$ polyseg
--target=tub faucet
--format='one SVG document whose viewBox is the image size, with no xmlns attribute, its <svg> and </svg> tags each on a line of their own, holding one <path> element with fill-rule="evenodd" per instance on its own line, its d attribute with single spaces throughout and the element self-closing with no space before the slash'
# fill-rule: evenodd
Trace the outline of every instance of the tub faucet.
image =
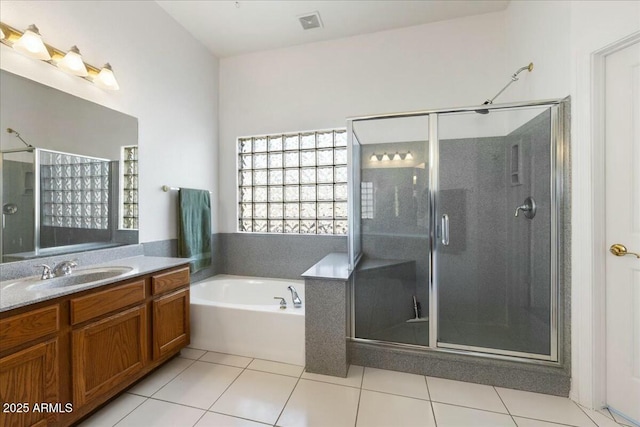
<svg viewBox="0 0 640 427">
<path fill-rule="evenodd" d="M 287 308 L 287 304 L 285 299 L 282 297 L 272 297 L 275 299 L 279 299 L 280 301 L 280 309 L 285 309 Z"/>
<path fill-rule="evenodd" d="M 299 308 L 302 306 L 302 302 L 296 290 L 292 285 L 288 286 L 288 290 L 290 290 L 291 291 L 293 303 L 295 308 Z"/>
<path fill-rule="evenodd" d="M 56 277 L 61 276 L 66 276 L 72 274 L 74 268 L 78 266 L 76 260 L 70 260 L 66 261 L 63 261 L 57 264 L 51 271 L 52 275 Z"/>
</svg>

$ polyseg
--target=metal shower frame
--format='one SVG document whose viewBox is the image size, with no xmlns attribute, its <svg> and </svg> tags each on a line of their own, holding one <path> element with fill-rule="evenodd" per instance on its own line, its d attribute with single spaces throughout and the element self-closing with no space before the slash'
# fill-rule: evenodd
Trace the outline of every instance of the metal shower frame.
<svg viewBox="0 0 640 427">
<path fill-rule="evenodd" d="M 359 179 L 356 183 L 356 168 L 360 170 L 360 163 L 354 164 L 354 134 L 354 122 L 384 119 L 429 116 L 429 141 L 435 141 L 429 145 L 429 207 L 430 219 L 429 242 L 429 346 L 390 342 L 355 337 L 355 295 L 354 274 L 351 274 L 349 295 L 350 317 L 347 334 L 351 341 L 376 344 L 389 347 L 479 356 L 494 359 L 509 360 L 534 364 L 557 366 L 563 362 L 563 347 L 559 344 L 564 341 L 564 314 L 560 296 L 564 294 L 560 288 L 562 258 L 562 249 L 564 242 L 562 231 L 564 182 L 565 170 L 564 111 L 566 99 L 551 99 L 536 101 L 451 108 L 351 117 L 347 119 L 348 156 L 349 172 L 348 178 L 349 200 L 349 214 L 348 250 L 350 271 L 354 270 L 361 256 L 361 235 L 355 236 L 356 222 L 360 222 L 359 211 L 354 208 L 355 202 L 359 202 L 359 197 L 353 199 L 353 195 L 359 195 Z M 438 201 L 439 181 L 439 162 L 438 115 L 452 113 L 476 112 L 479 108 L 491 111 L 517 110 L 526 107 L 549 107 L 551 111 L 550 138 L 550 160 L 551 164 L 550 195 L 551 229 L 550 262 L 551 293 L 550 298 L 550 354 L 546 355 L 438 342 L 438 285 L 437 280 L 436 219 L 435 215 Z"/>
</svg>

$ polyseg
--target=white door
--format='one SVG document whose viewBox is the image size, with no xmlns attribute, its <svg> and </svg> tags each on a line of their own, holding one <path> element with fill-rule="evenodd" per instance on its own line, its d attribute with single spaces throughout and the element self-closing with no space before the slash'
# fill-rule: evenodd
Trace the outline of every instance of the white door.
<svg viewBox="0 0 640 427">
<path fill-rule="evenodd" d="M 615 411 L 640 423 L 640 257 L 630 253 L 640 254 L 640 41 L 633 44 L 611 54 L 605 58 L 605 91 L 606 185 L 606 240 L 610 253 L 606 258 L 606 347 L 607 404 Z M 615 244 L 626 247 L 626 256 L 622 247 Z"/>
</svg>

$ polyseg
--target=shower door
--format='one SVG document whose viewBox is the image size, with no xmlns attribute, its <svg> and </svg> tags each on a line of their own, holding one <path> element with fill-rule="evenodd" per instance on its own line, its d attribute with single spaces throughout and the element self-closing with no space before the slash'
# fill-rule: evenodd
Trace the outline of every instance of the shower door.
<svg viewBox="0 0 640 427">
<path fill-rule="evenodd" d="M 450 113 L 439 113 L 437 120 L 437 163 L 433 172 L 436 178 L 433 254 L 434 266 L 433 311 L 437 311 L 437 324 L 432 325 L 432 347 L 459 349 L 546 360 L 557 360 L 556 268 L 555 203 L 554 183 L 551 178 L 555 162 L 555 146 L 554 133 L 556 107 L 543 106 Z"/>
<path fill-rule="evenodd" d="M 428 210 L 429 188 L 429 119 L 426 114 L 413 117 L 401 117 L 364 120 L 353 124 L 353 150 L 358 161 L 351 163 L 357 178 L 356 189 L 361 194 L 356 198 L 359 212 L 352 222 L 357 223 L 361 240 L 354 245 L 361 244 L 362 257 L 353 274 L 355 311 L 353 329 L 355 338 L 419 346 L 429 346 L 429 214 Z"/>
<path fill-rule="evenodd" d="M 34 152 L 25 149 L 2 152 L 2 160 L 0 164 L 1 189 L 0 198 L 2 206 L 2 223 L 0 232 L 1 262 L 15 261 L 22 258 L 15 258 L 11 255 L 33 251 L 35 243 L 34 234 L 35 223 L 34 168 Z"/>
</svg>

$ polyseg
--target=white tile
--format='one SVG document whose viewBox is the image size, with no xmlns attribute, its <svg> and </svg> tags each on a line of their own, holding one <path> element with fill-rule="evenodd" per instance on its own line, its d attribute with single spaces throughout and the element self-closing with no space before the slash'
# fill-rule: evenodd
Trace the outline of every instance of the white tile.
<svg viewBox="0 0 640 427">
<path fill-rule="evenodd" d="M 200 420 L 195 427 L 264 427 L 265 424 L 225 415 L 211 412 L 207 412 Z"/>
<path fill-rule="evenodd" d="M 575 426 L 594 427 L 595 425 L 574 402 L 567 398 L 504 388 L 496 388 L 504 403 L 511 414 L 515 416 L 519 416 Z"/>
<path fill-rule="evenodd" d="M 204 410 L 188 407 L 171 403 L 158 401 L 153 399 L 149 399 L 141 405 L 117 424 L 117 427 L 139 427 L 143 426 L 164 427 L 173 427 L 177 426 L 184 427 L 190 427 L 195 425 L 196 423 L 205 412 Z"/>
<path fill-rule="evenodd" d="M 451 404 L 490 411 L 504 413 L 508 412 L 494 388 L 490 386 L 478 384 L 431 377 L 427 377 L 427 382 L 430 395 L 432 401 Z"/>
<path fill-rule="evenodd" d="M 364 369 L 362 366 L 350 365 L 346 378 L 339 377 L 305 372 L 303 373 L 301 378 L 306 379 L 330 383 L 340 385 L 359 388 L 361 387 Z"/>
<path fill-rule="evenodd" d="M 562 427 L 567 425 L 553 423 L 537 420 L 525 418 L 517 417 L 513 417 L 518 427 Z"/>
<path fill-rule="evenodd" d="M 243 368 L 246 368 L 252 360 L 252 358 L 221 353 L 213 352 L 207 352 L 198 360 L 206 362 L 217 363 L 232 366 Z"/>
<path fill-rule="evenodd" d="M 608 418 L 612 420 L 614 420 L 613 416 L 609 411 L 607 408 L 603 408 L 596 411 L 602 414 Z"/>
<path fill-rule="evenodd" d="M 512 419 L 509 415 L 467 408 L 439 403 L 433 402 L 433 408 L 436 422 L 438 427 L 459 427 L 463 426 L 484 427 L 514 427 L 516 426 Z"/>
<path fill-rule="evenodd" d="M 354 427 L 360 390 L 355 388 L 320 382 L 300 379 L 282 414 L 277 422 L 277 426 L 285 427 L 296 426 L 308 426 L 312 427 L 321 426 L 339 427 L 343 426 Z"/>
<path fill-rule="evenodd" d="M 619 427 L 619 424 L 612 418 L 606 416 L 600 412 L 587 409 L 581 406 L 580 408 L 594 423 L 600 427 Z"/>
<path fill-rule="evenodd" d="M 304 367 L 302 366 L 278 362 L 259 359 L 255 359 L 248 365 L 247 369 L 272 373 L 290 376 L 298 378 L 303 373 Z"/>
<path fill-rule="evenodd" d="M 297 378 L 250 370 L 245 370 L 233 383 L 215 403 L 211 408 L 212 411 L 266 423 L 274 424 L 278 418 L 297 382 Z"/>
<path fill-rule="evenodd" d="M 356 427 L 386 427 L 391 426 L 398 427 L 423 426 L 425 427 L 436 426 L 430 402 L 429 401 L 382 393 L 367 390 L 363 390 L 361 394 Z"/>
<path fill-rule="evenodd" d="M 128 390 L 128 392 L 143 396 L 150 397 L 194 362 L 191 360 L 180 358 L 174 358 L 150 374 L 145 378 Z"/>
<path fill-rule="evenodd" d="M 80 425 L 82 427 L 111 427 L 113 426 L 145 401 L 148 398 L 127 393 L 124 393 L 106 406 L 94 414 Z"/>
<path fill-rule="evenodd" d="M 197 361 L 193 364 L 155 394 L 153 397 L 159 399 L 204 409 L 208 409 L 220 396 L 242 371 L 242 369 L 234 367 Z"/>
<path fill-rule="evenodd" d="M 633 424 L 629 421 L 610 410 L 611 414 L 616 422 L 624 426 L 633 426 Z"/>
<path fill-rule="evenodd" d="M 189 348 L 184 348 L 180 350 L 180 357 L 188 359 L 196 360 L 206 353 L 206 351 L 205 350 L 201 350 Z"/>
<path fill-rule="evenodd" d="M 364 389 L 394 394 L 428 400 L 429 396 L 424 375 L 419 375 L 399 372 L 365 367 L 362 388 Z"/>
</svg>

